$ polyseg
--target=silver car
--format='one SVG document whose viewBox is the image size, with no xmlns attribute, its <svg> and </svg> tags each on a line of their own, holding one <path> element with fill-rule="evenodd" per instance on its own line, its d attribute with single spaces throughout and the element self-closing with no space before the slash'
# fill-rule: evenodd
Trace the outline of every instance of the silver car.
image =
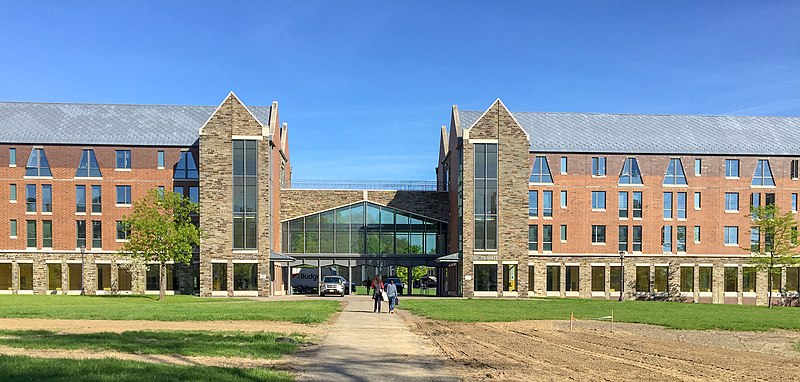
<svg viewBox="0 0 800 382">
<path fill-rule="evenodd" d="M 345 279 L 340 276 L 325 276 L 320 284 L 319 292 L 320 296 L 325 296 L 329 294 L 337 294 L 342 298 L 345 294 Z"/>
</svg>

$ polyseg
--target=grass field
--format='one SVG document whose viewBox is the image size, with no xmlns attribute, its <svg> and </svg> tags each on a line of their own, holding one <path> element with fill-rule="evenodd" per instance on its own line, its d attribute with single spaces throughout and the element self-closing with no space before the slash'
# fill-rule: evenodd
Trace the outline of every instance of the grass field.
<svg viewBox="0 0 800 382">
<path fill-rule="evenodd" d="M 87 349 L 93 351 L 102 351 L 106 350 L 137 354 L 163 354 L 191 356 L 243 357 L 252 358 L 280 359 L 283 355 L 293 353 L 297 348 L 296 344 L 276 342 L 280 334 L 271 333 L 215 332 L 193 331 L 132 331 L 120 333 L 105 332 L 84 334 L 65 334 L 42 330 L 22 330 L 18 331 L 0 330 L 0 344 L 17 348 L 34 349 Z M 298 341 L 303 341 L 302 336 L 291 336 Z"/>
<path fill-rule="evenodd" d="M 664 302 L 626 301 L 548 298 L 548 299 L 515 300 L 475 299 L 452 299 L 420 300 L 408 299 L 401 302 L 401 308 L 424 317 L 441 320 L 467 322 L 495 322 L 529 320 L 567 320 L 573 311 L 576 319 L 592 319 L 610 315 L 613 308 L 615 321 L 658 325 L 676 329 L 713 329 L 743 331 L 760 331 L 774 329 L 800 330 L 800 309 L 787 307 L 774 307 L 770 309 L 765 307 L 715 304 L 699 304 Z"/>
<path fill-rule="evenodd" d="M 163 301 L 159 301 L 153 296 L 64 296 L 36 295 L 0 295 L 0 318 L 41 318 L 64 319 L 183 321 L 242 320 L 284 321 L 299 323 L 322 323 L 330 319 L 332 315 L 340 309 L 340 304 L 336 301 L 261 301 L 238 299 L 224 299 L 202 298 L 191 296 L 169 296 Z"/>
<path fill-rule="evenodd" d="M 0 381 L 48 381 L 65 382 L 69 381 L 102 382 L 120 381 L 125 382 L 158 381 L 221 381 L 232 382 L 279 381 L 294 381 L 292 375 L 286 372 L 262 369 L 250 369 L 195 366 L 181 366 L 117 360 L 111 358 L 95 360 L 72 360 L 35 358 L 23 356 L 0 356 Z"/>
</svg>

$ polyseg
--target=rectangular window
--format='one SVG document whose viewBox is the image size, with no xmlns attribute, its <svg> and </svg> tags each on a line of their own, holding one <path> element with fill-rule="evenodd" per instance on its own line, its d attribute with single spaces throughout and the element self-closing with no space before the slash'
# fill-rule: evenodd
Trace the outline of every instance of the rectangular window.
<svg viewBox="0 0 800 382">
<path fill-rule="evenodd" d="M 628 192 L 623 191 L 618 193 L 618 209 L 619 213 L 618 214 L 619 218 L 628 218 L 629 213 L 628 210 Z"/>
<path fill-rule="evenodd" d="M 561 225 L 560 228 L 560 241 L 565 242 L 567 241 L 567 225 Z"/>
<path fill-rule="evenodd" d="M 694 266 L 681 266 L 680 269 L 680 292 L 694 292 Z"/>
<path fill-rule="evenodd" d="M 234 291 L 257 291 L 258 271 L 258 263 L 237 263 L 233 265 L 233 279 L 234 283 L 233 285 Z"/>
<path fill-rule="evenodd" d="M 495 264 L 475 264 L 474 269 L 475 278 L 474 287 L 474 291 L 497 291 L 497 271 L 498 266 Z"/>
<path fill-rule="evenodd" d="M 786 290 L 789 292 L 800 292 L 800 268 L 796 267 L 788 267 L 786 270 L 787 279 L 786 282 Z M 753 286 L 755 281 L 755 277 L 753 277 Z"/>
<path fill-rule="evenodd" d="M 552 225 L 543 225 L 542 228 L 542 247 L 543 251 L 552 251 Z"/>
<path fill-rule="evenodd" d="M 687 219 L 687 192 L 677 192 L 677 207 L 676 211 L 678 219 Z"/>
<path fill-rule="evenodd" d="M 633 217 L 634 219 L 638 218 L 642 219 L 642 192 L 632 192 L 632 201 Z"/>
<path fill-rule="evenodd" d="M 751 227 L 751 233 L 750 244 L 751 252 L 759 252 L 760 248 L 760 229 L 755 227 Z"/>
<path fill-rule="evenodd" d="M 102 221 L 92 221 L 92 248 L 97 249 L 102 248 Z"/>
<path fill-rule="evenodd" d="M 662 226 L 662 251 L 667 253 L 672 252 L 672 226 Z"/>
<path fill-rule="evenodd" d="M 568 171 L 568 161 L 567 157 L 562 157 L 560 158 L 561 172 L 562 174 L 566 174 Z"/>
<path fill-rule="evenodd" d="M 773 193 L 765 193 L 765 204 L 766 206 L 775 205 L 775 194 Z"/>
<path fill-rule="evenodd" d="M 503 264 L 503 291 L 517 291 L 517 264 Z"/>
<path fill-rule="evenodd" d="M 123 205 L 131 205 L 131 186 L 127 185 L 117 185 L 116 188 L 116 204 Z"/>
<path fill-rule="evenodd" d="M 606 176 L 606 157 L 592 157 L 592 176 Z"/>
<path fill-rule="evenodd" d="M 693 234 L 693 238 L 695 243 L 700 243 L 701 241 L 701 237 L 700 235 L 701 231 L 700 226 L 694 226 Z"/>
<path fill-rule="evenodd" d="M 792 193 L 791 196 L 791 210 L 796 213 L 798 210 L 798 194 L 796 193 Z"/>
<path fill-rule="evenodd" d="M 560 291 L 560 266 L 546 266 L 547 279 L 546 286 L 546 291 L 551 292 L 555 292 Z"/>
<path fill-rule="evenodd" d="M 653 292 L 659 293 L 668 292 L 668 266 L 655 266 L 654 269 Z"/>
<path fill-rule="evenodd" d="M 482 250 L 497 250 L 497 198 L 498 188 L 497 184 L 498 168 L 498 159 L 497 144 L 474 144 L 475 154 L 475 187 L 475 249 Z M 552 191 L 551 193 L 551 204 L 552 202 Z M 494 281 L 496 285 L 496 274 Z"/>
<path fill-rule="evenodd" d="M 535 282 L 534 284 L 535 276 L 535 268 L 533 265 L 529 265 L 528 268 L 528 288 L 530 292 L 533 292 L 535 288 L 534 289 Z"/>
<path fill-rule="evenodd" d="M 73 263 L 68 263 L 67 266 L 67 285 L 69 290 L 81 290 L 82 272 L 82 268 L 81 264 Z"/>
<path fill-rule="evenodd" d="M 86 213 L 86 185 L 76 185 L 76 212 L 81 213 Z"/>
<path fill-rule="evenodd" d="M 102 194 L 100 185 L 93 185 L 91 187 L 92 213 L 102 213 Z"/>
<path fill-rule="evenodd" d="M 621 290 L 622 280 L 622 266 L 609 266 L 609 292 L 617 292 Z"/>
<path fill-rule="evenodd" d="M 605 200 L 606 193 L 603 191 L 592 191 L 592 210 L 605 210 L 606 205 Z"/>
<path fill-rule="evenodd" d="M 53 291 L 62 290 L 62 265 L 59 263 L 47 263 L 48 281 L 48 285 L 47 289 Z"/>
<path fill-rule="evenodd" d="M 53 238 L 52 234 L 52 221 L 48 220 L 43 220 L 42 223 L 43 234 L 42 235 L 43 240 L 42 247 L 45 248 L 52 248 L 52 242 Z"/>
<path fill-rule="evenodd" d="M 96 264 L 97 278 L 97 291 L 111 291 L 111 264 Z"/>
<path fill-rule="evenodd" d="M 189 194 L 189 198 L 190 202 L 195 203 L 199 203 L 199 187 L 195 186 L 191 186 L 188 188 Z"/>
<path fill-rule="evenodd" d="M 553 192 L 551 191 L 543 191 L 543 216 L 546 217 L 552 217 L 553 215 Z"/>
<path fill-rule="evenodd" d="M 712 292 L 713 271 L 712 267 L 708 266 L 709 267 L 699 267 L 699 292 Z"/>
<path fill-rule="evenodd" d="M 16 148 L 9 148 L 9 166 L 12 167 L 16 167 Z"/>
<path fill-rule="evenodd" d="M 756 275 L 755 268 L 749 267 L 743 267 L 742 272 L 742 292 L 756 292 Z M 789 275 L 788 271 L 793 268 L 789 268 L 787 271 L 787 275 Z M 794 291 L 793 289 L 789 291 Z"/>
<path fill-rule="evenodd" d="M 699 176 L 701 175 L 702 167 L 702 160 L 698 158 L 696 158 L 694 162 L 694 168 L 695 176 Z"/>
<path fill-rule="evenodd" d="M 696 210 L 700 210 L 701 208 L 701 192 L 695 192 L 694 195 L 694 209 Z"/>
<path fill-rule="evenodd" d="M 592 225 L 592 243 L 596 244 L 605 243 L 605 225 Z"/>
<path fill-rule="evenodd" d="M 676 226 L 676 252 L 686 252 L 686 226 Z"/>
<path fill-rule="evenodd" d="M 738 245 L 738 226 L 724 226 L 724 245 Z"/>
<path fill-rule="evenodd" d="M 628 227 L 626 226 L 619 226 L 618 229 L 618 251 L 623 252 L 627 252 L 628 250 Z"/>
<path fill-rule="evenodd" d="M 663 195 L 663 218 L 667 219 L 671 219 L 672 217 L 673 194 L 670 192 L 664 192 Z"/>
<path fill-rule="evenodd" d="M 632 250 L 635 252 L 641 252 L 642 250 L 642 226 L 633 226 L 632 229 Z"/>
<path fill-rule="evenodd" d="M 227 263 L 212 263 L 212 291 L 227 291 Z"/>
<path fill-rule="evenodd" d="M 16 202 L 17 198 L 17 189 L 16 184 L 10 184 L 9 191 L 9 200 L 12 201 Z"/>
<path fill-rule="evenodd" d="M 86 221 L 78 220 L 76 223 L 76 248 L 86 248 Z"/>
<path fill-rule="evenodd" d="M 739 160 L 735 159 L 726 159 L 725 162 L 725 176 L 729 178 L 738 178 L 739 176 Z"/>
<path fill-rule="evenodd" d="M 130 230 L 126 224 L 122 221 L 116 221 L 116 239 L 119 240 L 128 240 L 128 239 L 130 235 Z"/>
<path fill-rule="evenodd" d="M 10 219 L 10 237 L 15 238 L 17 237 L 17 221 L 16 219 L 12 219 L 11 221 Z"/>
<path fill-rule="evenodd" d="M 724 267 L 724 292 L 738 292 L 738 267 Z"/>
<path fill-rule="evenodd" d="M 37 205 L 36 184 L 26 184 L 26 212 L 37 212 Z"/>
<path fill-rule="evenodd" d="M 580 279 L 579 270 L 579 266 L 566 266 L 565 273 L 565 291 L 572 291 L 576 292 L 579 291 Z"/>
<path fill-rule="evenodd" d="M 538 225 L 529 225 L 529 250 L 533 251 L 537 251 L 538 249 Z"/>
<path fill-rule="evenodd" d="M 565 190 L 561 190 L 560 193 L 560 207 L 563 208 L 567 208 L 567 191 Z"/>
<path fill-rule="evenodd" d="M 116 169 L 131 169 L 131 150 L 116 150 Z"/>
<path fill-rule="evenodd" d="M 26 246 L 29 248 L 37 248 L 37 222 L 34 220 L 26 220 L 26 235 L 27 239 Z"/>
<path fill-rule="evenodd" d="M 46 185 L 42 185 L 42 213 L 53 213 L 52 196 L 52 185 L 44 184 Z"/>
<path fill-rule="evenodd" d="M 165 161 L 164 152 L 163 150 L 159 150 L 158 153 L 157 161 L 157 165 L 158 169 L 162 169 L 165 168 Z"/>
<path fill-rule="evenodd" d="M 532 217 L 538 217 L 538 191 L 530 191 L 528 192 L 529 196 L 529 216 Z"/>
<path fill-rule="evenodd" d="M 635 276 L 635 288 L 636 292 L 650 292 L 650 266 L 637 266 Z"/>
<path fill-rule="evenodd" d="M 739 194 L 734 192 L 725 192 L 725 211 L 728 212 L 739 211 Z"/>
<path fill-rule="evenodd" d="M 790 168 L 791 175 L 791 179 L 793 180 L 797 180 L 800 173 L 799 162 L 797 159 L 793 159 L 795 160 L 791 160 L 791 170 Z"/>
</svg>

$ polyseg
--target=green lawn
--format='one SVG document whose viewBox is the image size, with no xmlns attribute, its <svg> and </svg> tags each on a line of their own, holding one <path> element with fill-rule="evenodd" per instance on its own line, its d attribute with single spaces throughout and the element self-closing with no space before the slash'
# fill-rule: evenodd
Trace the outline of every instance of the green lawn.
<svg viewBox="0 0 800 382">
<path fill-rule="evenodd" d="M 525 300 L 470 299 L 409 299 L 402 301 L 400 307 L 420 316 L 441 320 L 468 322 L 492 322 L 530 320 L 567 320 L 573 311 L 576 319 L 592 319 L 610 315 L 613 308 L 615 321 L 658 325 L 676 329 L 714 329 L 744 331 L 758 331 L 774 329 L 800 330 L 800 309 L 788 307 L 774 307 L 770 309 L 765 307 L 713 304 L 699 304 L 667 302 L 626 301 L 577 299 L 546 298 Z"/>
<path fill-rule="evenodd" d="M 203 298 L 191 296 L 169 296 L 163 301 L 159 301 L 153 296 L 82 296 L 35 295 L 2 295 L 0 299 L 0 318 L 43 318 L 66 319 L 183 321 L 242 320 L 287 321 L 298 323 L 322 323 L 330 319 L 340 308 L 339 302 L 311 300 L 305 301 L 260 301 L 240 299 Z"/>
<path fill-rule="evenodd" d="M 212 332 L 196 331 L 131 331 L 120 333 L 105 332 L 85 334 L 63 334 L 42 330 L 21 331 L 0 330 L 0 343 L 6 346 L 29 349 L 88 349 L 94 351 L 106 350 L 137 354 L 168 354 L 188 356 L 207 356 L 260 358 L 277 359 L 296 350 L 297 345 L 275 341 L 282 334 L 274 333 Z M 292 335 L 294 339 L 302 342 L 304 338 L 298 335 Z"/>
<path fill-rule="evenodd" d="M 194 366 L 179 366 L 119 360 L 109 358 L 96 360 L 74 360 L 34 358 L 23 356 L 0 356 L 0 381 L 48 381 L 65 382 L 69 381 L 102 382 L 120 381 L 125 382 L 158 381 L 215 381 L 238 382 L 271 381 L 294 381 L 293 377 L 287 372 L 263 369 L 249 369 Z"/>
</svg>

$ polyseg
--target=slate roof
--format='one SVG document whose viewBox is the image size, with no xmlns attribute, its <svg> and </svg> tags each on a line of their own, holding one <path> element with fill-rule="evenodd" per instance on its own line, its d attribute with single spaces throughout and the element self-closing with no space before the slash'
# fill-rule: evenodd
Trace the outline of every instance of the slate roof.
<svg viewBox="0 0 800 382">
<path fill-rule="evenodd" d="M 673 154 L 744 155 L 800 155 L 800 117 L 671 115 L 530 112 L 511 112 L 529 136 L 531 152 L 621 153 L 628 154 Z M 469 129 L 484 112 L 478 111 L 458 111 L 462 129 Z"/>
<path fill-rule="evenodd" d="M 112 104 L 45 103 L 15 102 L 0 102 L 0 143 L 45 144 L 113 145 L 128 146 L 175 146 L 188 147 L 196 144 L 199 136 L 199 130 L 215 110 L 216 106 L 138 105 Z M 263 125 L 269 124 L 270 106 L 248 107 Z"/>
</svg>

